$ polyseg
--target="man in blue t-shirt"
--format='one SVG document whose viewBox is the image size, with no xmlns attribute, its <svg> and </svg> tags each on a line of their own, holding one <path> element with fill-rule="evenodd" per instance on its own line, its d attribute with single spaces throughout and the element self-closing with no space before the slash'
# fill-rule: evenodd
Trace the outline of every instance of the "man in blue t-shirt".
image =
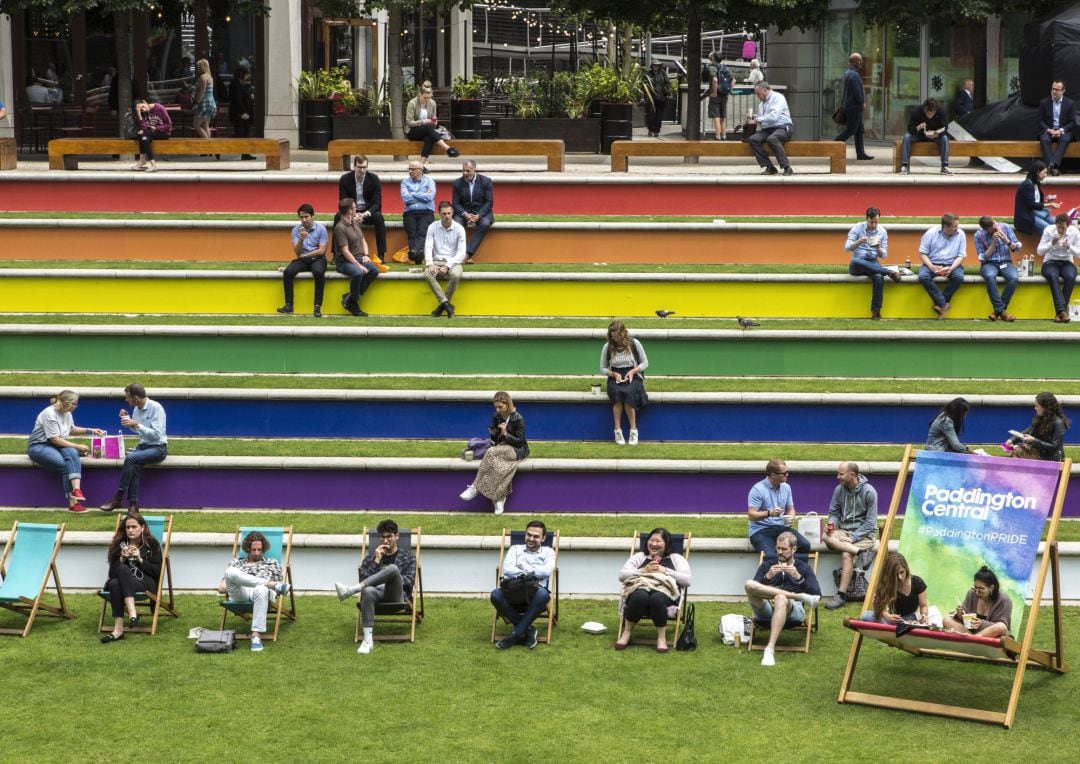
<svg viewBox="0 0 1080 764">
<path fill-rule="evenodd" d="M 754 485 L 748 495 L 749 540 L 755 550 L 763 552 L 766 558 L 776 557 L 776 538 L 782 533 L 791 529 L 795 518 L 795 511 L 791 489 L 787 482 L 788 473 L 785 461 L 775 459 L 768 462 L 766 469 L 766 478 Z M 810 542 L 796 532 L 799 554 L 807 554 L 810 550 Z"/>
<path fill-rule="evenodd" d="M 293 284 L 296 275 L 309 270 L 315 279 L 314 317 L 321 318 L 321 312 L 327 263 L 328 234 L 324 225 L 315 221 L 313 206 L 305 203 L 300 206 L 297 212 L 300 222 L 293 228 L 291 238 L 294 258 L 284 270 L 283 275 L 285 304 L 276 310 L 281 314 L 293 314 L 294 289 Z"/>
</svg>

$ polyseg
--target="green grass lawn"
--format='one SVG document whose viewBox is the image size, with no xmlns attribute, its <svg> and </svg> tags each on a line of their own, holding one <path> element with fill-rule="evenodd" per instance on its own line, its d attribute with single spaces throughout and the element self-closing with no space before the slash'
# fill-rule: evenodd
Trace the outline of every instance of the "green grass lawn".
<svg viewBox="0 0 1080 764">
<path fill-rule="evenodd" d="M 836 703 L 852 633 L 840 626 L 842 615 L 856 615 L 853 604 L 838 613 L 825 612 L 810 654 L 780 654 L 775 668 L 761 668 L 759 656 L 721 644 L 715 627 L 724 612 L 750 612 L 743 603 L 698 603 L 698 651 L 658 655 L 646 646 L 612 651 L 613 635 L 590 636 L 579 629 L 582 622 L 596 619 L 613 630 L 617 623 L 614 601 L 564 600 L 553 644 L 498 652 L 488 641 L 492 608 L 482 599 L 429 598 L 416 644 L 378 644 L 369 656 L 356 655 L 352 639 L 356 608 L 324 596 L 298 596 L 298 622 L 284 626 L 280 641 L 253 655 L 244 644 L 232 655 L 197 655 L 186 636 L 190 627 L 218 625 L 216 598 L 182 594 L 179 620 L 164 619 L 158 636 L 132 635 L 120 643 L 101 645 L 95 632 L 99 600 L 90 594 L 70 597 L 76 621 L 40 620 L 28 639 L 0 638 L 5 659 L 2 761 L 104 761 L 135 752 L 149 760 L 201 761 L 243 758 L 245 750 L 274 761 L 528 762 L 532 761 L 619 762 L 655 757 L 677 762 L 750 761 L 779 756 L 792 761 L 889 761 L 913 747 L 930 760 L 944 759 L 946 750 L 991 752 L 998 758 L 1072 759 L 1066 748 L 1075 725 L 1075 677 L 1028 670 L 1014 729 Z M 853 689 L 1003 710 L 1013 674 L 1005 667 L 914 657 L 878 644 L 865 645 Z M 1065 644 L 1080 638 L 1077 609 L 1066 609 Z M 1047 611 L 1040 618 L 1037 646 L 1048 647 L 1050 618 Z M 5 613 L 0 624 L 16 623 Z"/>
</svg>

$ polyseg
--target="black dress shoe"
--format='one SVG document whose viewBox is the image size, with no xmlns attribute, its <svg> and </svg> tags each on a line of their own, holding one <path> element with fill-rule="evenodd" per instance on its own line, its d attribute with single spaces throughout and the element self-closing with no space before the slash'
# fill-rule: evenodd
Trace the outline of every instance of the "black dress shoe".
<svg viewBox="0 0 1080 764">
<path fill-rule="evenodd" d="M 452 319 L 455 315 L 454 307 L 451 303 L 447 302 L 445 305 L 445 312 L 448 318 Z"/>
<path fill-rule="evenodd" d="M 437 317 L 441 315 L 446 309 L 448 303 L 443 302 L 439 304 L 437 308 L 431 312 L 431 317 Z"/>
<path fill-rule="evenodd" d="M 286 303 L 277 309 L 277 312 L 281 314 L 293 314 L 294 310 L 292 303 Z"/>
<path fill-rule="evenodd" d="M 110 633 L 100 638 L 100 642 L 103 644 L 107 644 L 112 642 L 119 641 L 124 639 L 124 634 L 122 633 L 118 636 Z"/>
<path fill-rule="evenodd" d="M 128 628 L 134 629 L 139 627 L 140 623 L 140 617 L 137 615 L 133 617 L 129 617 L 128 622 Z"/>
<path fill-rule="evenodd" d="M 862 161 L 867 161 L 872 160 L 875 158 L 871 155 L 865 155 L 856 157 L 856 159 Z"/>
<path fill-rule="evenodd" d="M 447 151 L 447 156 L 451 158 L 455 158 L 460 156 L 460 151 L 455 148 L 451 147 Z"/>
</svg>

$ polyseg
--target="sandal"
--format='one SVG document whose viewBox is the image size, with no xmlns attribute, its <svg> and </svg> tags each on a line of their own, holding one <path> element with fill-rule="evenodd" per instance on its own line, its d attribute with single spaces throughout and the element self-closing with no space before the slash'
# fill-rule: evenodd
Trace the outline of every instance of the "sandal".
<svg viewBox="0 0 1080 764">
<path fill-rule="evenodd" d="M 110 633 L 101 638 L 100 641 L 102 644 L 106 644 L 117 641 L 123 640 L 125 635 L 122 633 L 119 635 L 117 635 Z"/>
</svg>

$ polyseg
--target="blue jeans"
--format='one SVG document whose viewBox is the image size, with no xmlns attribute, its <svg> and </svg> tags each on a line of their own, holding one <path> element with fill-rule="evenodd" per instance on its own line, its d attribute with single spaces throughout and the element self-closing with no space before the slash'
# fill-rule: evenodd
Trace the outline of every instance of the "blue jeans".
<svg viewBox="0 0 1080 764">
<path fill-rule="evenodd" d="M 1047 282 L 1051 291 L 1054 305 L 1055 313 L 1067 312 L 1075 283 L 1077 274 L 1076 266 L 1070 261 L 1049 260 L 1042 263 L 1041 274 Z M 1063 282 L 1059 285 L 1059 279 Z"/>
<path fill-rule="evenodd" d="M 910 164 L 911 144 L 915 142 L 930 141 L 934 142 L 938 145 L 940 158 L 942 167 L 947 167 L 949 163 L 949 139 L 947 134 L 943 134 L 935 138 L 927 138 L 924 134 L 914 135 L 909 133 L 904 136 L 902 148 L 901 165 L 906 166 Z"/>
<path fill-rule="evenodd" d="M 364 293 L 379 274 L 378 267 L 371 263 L 360 262 L 359 266 L 347 261 L 342 260 L 334 264 L 336 271 L 350 279 L 350 289 L 347 301 L 358 307 L 360 296 Z"/>
<path fill-rule="evenodd" d="M 853 258 L 849 264 L 849 275 L 856 276 L 867 276 L 871 279 L 872 287 L 871 310 L 880 312 L 883 301 L 883 289 L 884 279 L 890 271 L 875 260 L 870 260 L 862 258 Z"/>
<path fill-rule="evenodd" d="M 51 444 L 36 443 L 29 446 L 27 453 L 32 462 L 46 469 L 56 472 L 61 473 L 65 494 L 70 496 L 72 490 L 71 479 L 81 479 L 81 463 L 78 451 L 72 447 L 65 447 L 61 448 Z"/>
<path fill-rule="evenodd" d="M 1010 262 L 995 263 L 987 262 L 981 265 L 980 274 L 984 280 L 988 296 L 995 313 L 1001 313 L 1005 312 L 1012 298 L 1018 283 L 1019 275 L 1014 265 Z M 999 294 L 996 281 L 999 275 L 1005 280 L 1005 288 L 1003 293 Z"/>
<path fill-rule="evenodd" d="M 167 457 L 167 445 L 161 444 L 145 444 L 141 443 L 133 450 L 128 452 L 124 462 L 120 484 L 117 490 L 121 496 L 126 493 L 129 503 L 138 503 L 141 467 L 145 465 L 162 462 Z"/>
<path fill-rule="evenodd" d="M 766 558 L 776 557 L 776 538 L 782 533 L 788 531 L 794 533 L 797 538 L 796 554 L 807 554 L 812 550 L 808 540 L 791 527 L 776 525 L 778 526 L 768 526 L 758 531 L 749 537 L 752 548 L 764 554 Z"/>
<path fill-rule="evenodd" d="M 953 296 L 963 283 L 964 272 L 962 267 L 958 267 L 949 274 L 947 285 L 944 292 L 940 291 L 934 281 L 935 276 L 927 266 L 921 265 L 917 276 L 921 284 L 936 306 L 941 307 L 951 302 Z"/>
<path fill-rule="evenodd" d="M 1034 217 L 1034 223 L 1035 233 L 1041 236 L 1044 229 L 1054 224 L 1053 216 L 1049 210 L 1044 208 L 1033 211 Z"/>
<path fill-rule="evenodd" d="M 520 611 L 506 601 L 504 591 L 500 588 L 494 589 L 490 595 L 490 601 L 500 615 L 515 625 L 512 635 L 519 638 L 523 636 L 532 623 L 545 609 L 550 599 L 550 593 L 546 587 L 540 587 L 524 610 Z"/>
<path fill-rule="evenodd" d="M 470 240 L 469 238 L 466 248 L 466 253 L 468 257 L 474 256 L 478 250 L 488 230 L 493 225 L 494 219 L 491 214 L 480 217 L 475 224 L 475 232 Z M 453 219 L 467 229 L 468 226 L 463 216 L 455 216 Z"/>
</svg>

